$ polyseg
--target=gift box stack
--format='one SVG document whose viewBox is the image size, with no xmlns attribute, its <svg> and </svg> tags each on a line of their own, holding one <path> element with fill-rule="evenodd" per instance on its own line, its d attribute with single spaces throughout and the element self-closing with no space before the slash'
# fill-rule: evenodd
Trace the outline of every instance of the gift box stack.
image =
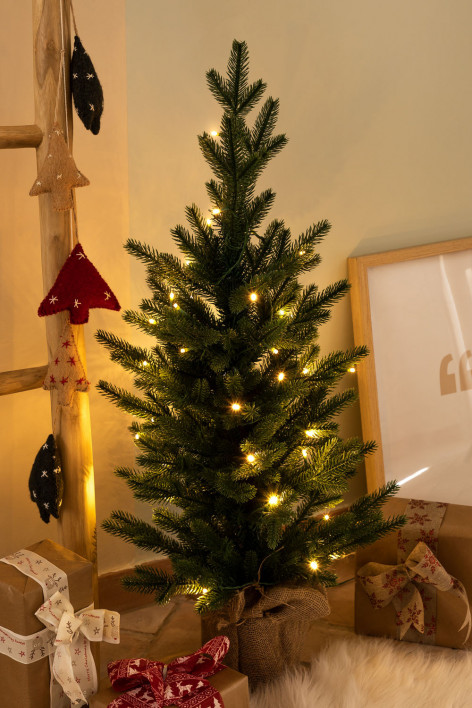
<svg viewBox="0 0 472 708">
<path fill-rule="evenodd" d="M 407 522 L 401 529 L 358 551 L 356 565 L 355 628 L 357 633 L 455 648 L 469 648 L 471 620 L 468 598 L 472 598 L 472 520 L 470 507 L 418 500 L 395 498 L 384 506 L 384 516 L 406 515 Z"/>
<path fill-rule="evenodd" d="M 67 708 L 72 704 L 79 706 L 86 705 L 91 694 L 97 690 L 97 677 L 90 642 L 119 642 L 119 614 L 105 610 L 94 610 L 92 602 L 92 563 L 49 540 L 45 540 L 3 558 L 0 563 L 0 674 L 2 678 L 2 695 L 8 699 L 8 705 L 24 708 Z"/>
</svg>

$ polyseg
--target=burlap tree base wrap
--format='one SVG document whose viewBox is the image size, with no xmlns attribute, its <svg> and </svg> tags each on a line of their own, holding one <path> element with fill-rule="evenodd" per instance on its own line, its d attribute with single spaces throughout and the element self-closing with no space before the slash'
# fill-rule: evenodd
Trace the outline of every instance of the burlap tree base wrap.
<svg viewBox="0 0 472 708">
<path fill-rule="evenodd" d="M 330 610 L 324 588 L 277 586 L 263 589 L 249 588 L 240 592 L 220 611 L 208 613 L 202 617 L 202 641 L 206 642 L 211 638 L 220 634 L 226 634 L 230 640 L 230 649 L 224 660 L 226 665 L 248 675 L 251 689 L 260 683 L 266 683 L 278 677 L 287 667 L 299 661 L 305 634 L 311 622 L 329 614 Z"/>
</svg>

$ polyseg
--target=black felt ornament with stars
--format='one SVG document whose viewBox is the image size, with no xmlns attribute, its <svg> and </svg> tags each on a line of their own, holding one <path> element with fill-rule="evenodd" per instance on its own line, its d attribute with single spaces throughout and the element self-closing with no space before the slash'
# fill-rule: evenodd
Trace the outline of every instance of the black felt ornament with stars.
<svg viewBox="0 0 472 708">
<path fill-rule="evenodd" d="M 59 454 L 54 437 L 51 433 L 48 437 L 46 442 L 41 448 L 37 454 L 29 478 L 29 488 L 31 500 L 37 504 L 41 518 L 45 523 L 49 523 L 51 514 L 55 519 L 59 518 L 59 511 L 62 503 L 63 487 L 63 478 Z"/>
<path fill-rule="evenodd" d="M 84 126 L 95 135 L 99 133 L 100 127 L 100 122 L 104 104 L 103 97 L 103 91 L 95 70 L 94 66 L 89 56 L 85 50 L 79 37 L 75 34 L 73 52 L 70 64 L 71 90 L 76 111 Z"/>
</svg>

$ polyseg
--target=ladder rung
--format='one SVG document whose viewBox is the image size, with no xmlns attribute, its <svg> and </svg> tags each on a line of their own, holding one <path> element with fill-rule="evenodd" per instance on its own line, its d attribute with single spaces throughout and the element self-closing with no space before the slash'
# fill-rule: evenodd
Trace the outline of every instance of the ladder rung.
<svg viewBox="0 0 472 708">
<path fill-rule="evenodd" d="M 43 133 L 37 125 L 24 125 L 22 126 L 0 126 L 0 148 L 10 148 L 37 147 L 41 144 L 43 137 Z"/>
<path fill-rule="evenodd" d="M 4 372 L 0 373 L 0 396 L 38 388 L 42 386 L 48 367 L 46 364 L 45 366 L 41 366 Z"/>
</svg>

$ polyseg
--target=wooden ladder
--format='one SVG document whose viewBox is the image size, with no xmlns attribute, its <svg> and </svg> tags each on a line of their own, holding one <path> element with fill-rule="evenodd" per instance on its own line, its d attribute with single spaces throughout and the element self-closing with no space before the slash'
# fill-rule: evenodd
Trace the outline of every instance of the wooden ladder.
<svg viewBox="0 0 472 708">
<path fill-rule="evenodd" d="M 70 14 L 70 0 L 33 0 L 33 36 L 35 124 L 29 125 L 0 127 L 0 148 L 36 148 L 38 170 L 47 155 L 48 137 L 52 130 L 62 47 L 65 51 L 66 100 L 59 101 L 58 121 L 66 136 L 66 105 L 69 145 L 72 150 L 72 108 L 69 81 L 69 68 L 71 49 Z M 51 410 L 54 434 L 60 450 L 64 477 L 64 496 L 59 522 L 60 541 L 65 547 L 94 562 L 94 594 L 97 603 L 96 521 L 94 475 L 88 393 L 74 393 L 72 403 L 68 408 L 57 405 L 55 390 L 51 392 Z M 50 193 L 39 196 L 42 271 L 44 296 L 48 293 L 76 241 L 71 226 L 71 212 L 57 212 L 52 209 Z M 47 364 L 30 368 L 0 373 L 0 396 L 42 387 Z M 69 314 L 62 312 L 45 318 L 48 358 L 50 361 L 59 344 L 59 339 Z M 83 327 L 72 325 L 80 357 L 85 366 L 85 355 Z M 26 193 L 29 185 L 25 183 L 25 198 L 29 198 Z"/>
</svg>

